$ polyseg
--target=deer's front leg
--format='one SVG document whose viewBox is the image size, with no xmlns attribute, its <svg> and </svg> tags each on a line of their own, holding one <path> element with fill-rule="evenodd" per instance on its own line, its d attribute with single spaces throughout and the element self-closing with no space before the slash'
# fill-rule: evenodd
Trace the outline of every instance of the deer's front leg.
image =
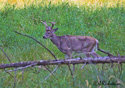
<svg viewBox="0 0 125 88">
<path fill-rule="evenodd" d="M 69 57 L 66 53 L 65 55 L 65 59 L 68 59 Z"/>
<path fill-rule="evenodd" d="M 65 59 L 71 59 L 72 57 L 72 55 L 65 54 Z"/>
<path fill-rule="evenodd" d="M 72 57 L 72 53 L 70 49 L 68 49 L 66 50 L 65 59 L 71 59 Z"/>
</svg>

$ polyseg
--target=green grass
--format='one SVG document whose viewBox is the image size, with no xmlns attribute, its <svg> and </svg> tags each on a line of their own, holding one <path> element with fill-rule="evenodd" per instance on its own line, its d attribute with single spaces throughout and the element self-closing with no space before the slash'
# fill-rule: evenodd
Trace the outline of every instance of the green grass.
<svg viewBox="0 0 125 88">
<path fill-rule="evenodd" d="M 121 55 L 125 55 L 125 14 L 124 1 L 120 0 L 119 2 L 116 0 L 98 0 L 100 1 L 92 0 L 88 0 L 84 2 L 79 0 L 79 2 L 72 2 L 69 0 L 63 2 L 59 0 L 54 0 L 49 3 L 49 0 L 45 1 L 35 0 L 33 2 L 29 2 L 25 1 L 25 3 L 19 2 L 16 4 L 12 4 L 12 2 L 4 3 L 0 2 L 0 45 L 5 51 L 13 62 L 30 61 L 44 59 L 42 60 L 55 59 L 46 50 L 34 41 L 30 39 L 14 33 L 13 31 L 15 30 L 20 32 L 34 37 L 45 45 L 60 59 L 64 59 L 64 54 L 59 51 L 56 46 L 52 44 L 50 40 L 45 40 L 41 37 L 45 34 L 45 26 L 39 21 L 47 21 L 47 22 L 55 20 L 56 24 L 54 28 L 58 27 L 57 35 L 74 35 L 91 36 L 99 40 L 100 44 L 100 48 L 110 52 L 115 55 L 119 54 Z M 108 81 L 111 76 L 115 76 L 111 79 L 116 82 L 116 78 L 120 79 L 125 84 L 125 68 L 124 70 L 125 65 L 123 63 L 123 71 L 120 75 L 116 63 L 113 68 L 110 68 L 110 65 L 105 64 L 103 76 L 102 75 L 101 65 L 87 65 L 82 71 L 80 69 L 82 65 L 76 65 L 75 78 L 75 85 L 73 85 L 72 80 L 72 76 L 71 76 L 67 66 L 61 66 L 55 73 L 57 80 L 52 76 L 48 79 L 42 83 L 40 82 L 50 73 L 41 68 L 39 73 L 37 67 L 25 69 L 24 74 L 24 79 L 22 85 L 21 82 L 22 72 L 20 71 L 17 72 L 17 78 L 16 87 L 19 88 L 60 88 L 83 88 L 81 87 L 90 88 L 96 88 L 98 87 L 93 85 L 93 81 L 98 79 Z M 14 79 L 2 70 L 0 70 L 0 88 L 4 88 L 13 87 Z M 0 63 L 9 63 L 3 53 L 0 50 Z M 96 52 L 102 56 L 107 56 L 99 52 Z M 49 66 L 50 69 L 53 70 L 55 66 Z M 117 86 L 108 86 L 113 88 Z M 87 80 L 89 84 L 87 87 Z M 49 22 L 48 25 L 52 25 Z"/>
</svg>

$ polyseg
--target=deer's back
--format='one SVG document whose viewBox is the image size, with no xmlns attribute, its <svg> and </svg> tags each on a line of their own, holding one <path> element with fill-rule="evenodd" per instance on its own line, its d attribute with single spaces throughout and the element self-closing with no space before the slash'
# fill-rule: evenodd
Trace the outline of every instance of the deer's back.
<svg viewBox="0 0 125 88">
<path fill-rule="evenodd" d="M 96 39 L 88 36 L 76 36 L 67 35 L 59 37 L 61 38 L 60 45 L 61 48 L 65 50 L 65 49 L 69 48 L 73 51 L 80 52 L 78 51 L 83 51 L 84 48 L 84 50 L 90 47 L 95 45 L 96 43 Z"/>
</svg>

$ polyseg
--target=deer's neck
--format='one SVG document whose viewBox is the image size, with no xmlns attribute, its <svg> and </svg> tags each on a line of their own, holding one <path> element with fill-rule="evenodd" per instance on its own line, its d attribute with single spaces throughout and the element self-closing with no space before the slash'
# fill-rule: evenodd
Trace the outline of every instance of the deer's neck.
<svg viewBox="0 0 125 88">
<path fill-rule="evenodd" d="M 51 40 L 57 47 L 60 46 L 59 36 L 56 36 L 54 33 L 51 39 Z"/>
</svg>

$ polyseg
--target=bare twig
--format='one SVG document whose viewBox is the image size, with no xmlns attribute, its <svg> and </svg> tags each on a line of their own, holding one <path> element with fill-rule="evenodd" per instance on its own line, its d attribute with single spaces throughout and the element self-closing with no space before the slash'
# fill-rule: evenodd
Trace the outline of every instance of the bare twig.
<svg viewBox="0 0 125 88">
<path fill-rule="evenodd" d="M 75 75 L 74 77 L 75 69 L 75 64 L 73 64 L 73 86 L 75 83 Z"/>
<path fill-rule="evenodd" d="M 67 64 L 70 72 L 72 76 L 73 82 L 73 86 L 74 84 L 74 71 L 73 73 L 70 67 L 70 64 Z M 74 64 L 73 66 L 73 71 L 74 69 Z"/>
<path fill-rule="evenodd" d="M 85 61 L 85 64 L 80 68 L 83 69 L 85 67 L 86 63 Z"/>
<path fill-rule="evenodd" d="M 67 64 L 70 72 L 72 76 L 73 82 L 73 86 L 75 82 L 74 81 L 75 78 L 74 77 L 75 65 L 74 63 L 73 66 L 73 73 L 70 67 L 70 64 Z"/>
<path fill-rule="evenodd" d="M 48 53 L 52 53 L 50 54 L 55 58 L 56 61 L 58 59 L 56 57 L 53 53 L 54 52 L 52 52 L 44 45 L 39 41 L 33 37 L 25 34 L 20 33 L 16 31 L 14 31 L 15 33 L 25 36 L 34 40 L 42 46 L 47 50 L 50 52 Z"/>
<path fill-rule="evenodd" d="M 120 75 L 121 77 L 122 71 L 122 63 L 118 62 L 118 67 Z"/>
<path fill-rule="evenodd" d="M 16 84 L 16 80 L 17 70 L 15 70 L 14 82 L 14 88 Z"/>
<path fill-rule="evenodd" d="M 12 77 L 14 77 L 11 73 L 7 72 L 7 70 L 5 68 L 4 71 L 10 75 Z"/>
<path fill-rule="evenodd" d="M 99 48 L 99 42 L 97 45 L 97 49 L 102 52 L 108 55 L 109 56 L 115 56 L 110 53 L 106 51 L 104 51 L 104 50 Z"/>
<path fill-rule="evenodd" d="M 73 75 L 75 71 L 75 64 L 73 64 Z"/>
<path fill-rule="evenodd" d="M 28 65 L 24 67 L 16 68 L 17 69 L 6 71 L 8 72 L 17 71 L 15 70 L 20 70 L 30 67 L 34 66 L 38 63 L 34 63 L 29 65 Z"/>
<path fill-rule="evenodd" d="M 58 64 L 54 70 L 41 82 L 44 82 L 46 80 L 56 71 L 60 64 Z"/>
<path fill-rule="evenodd" d="M 22 69 L 22 83 L 23 83 L 24 71 L 24 69 Z"/>
<path fill-rule="evenodd" d="M 122 63 L 120 63 L 121 69 L 121 74 L 122 72 Z"/>
<path fill-rule="evenodd" d="M 51 70 L 45 66 L 43 67 L 47 68 L 45 69 L 51 73 Z M 56 75 L 52 74 L 56 79 L 57 81 L 58 79 L 54 76 Z"/>
<path fill-rule="evenodd" d="M 9 57 L 8 56 L 1 47 L 0 48 L 6 57 L 9 61 L 11 64 L 11 61 Z"/>
<path fill-rule="evenodd" d="M 70 67 L 70 64 L 67 64 L 70 72 L 73 78 L 73 73 Z"/>
</svg>

